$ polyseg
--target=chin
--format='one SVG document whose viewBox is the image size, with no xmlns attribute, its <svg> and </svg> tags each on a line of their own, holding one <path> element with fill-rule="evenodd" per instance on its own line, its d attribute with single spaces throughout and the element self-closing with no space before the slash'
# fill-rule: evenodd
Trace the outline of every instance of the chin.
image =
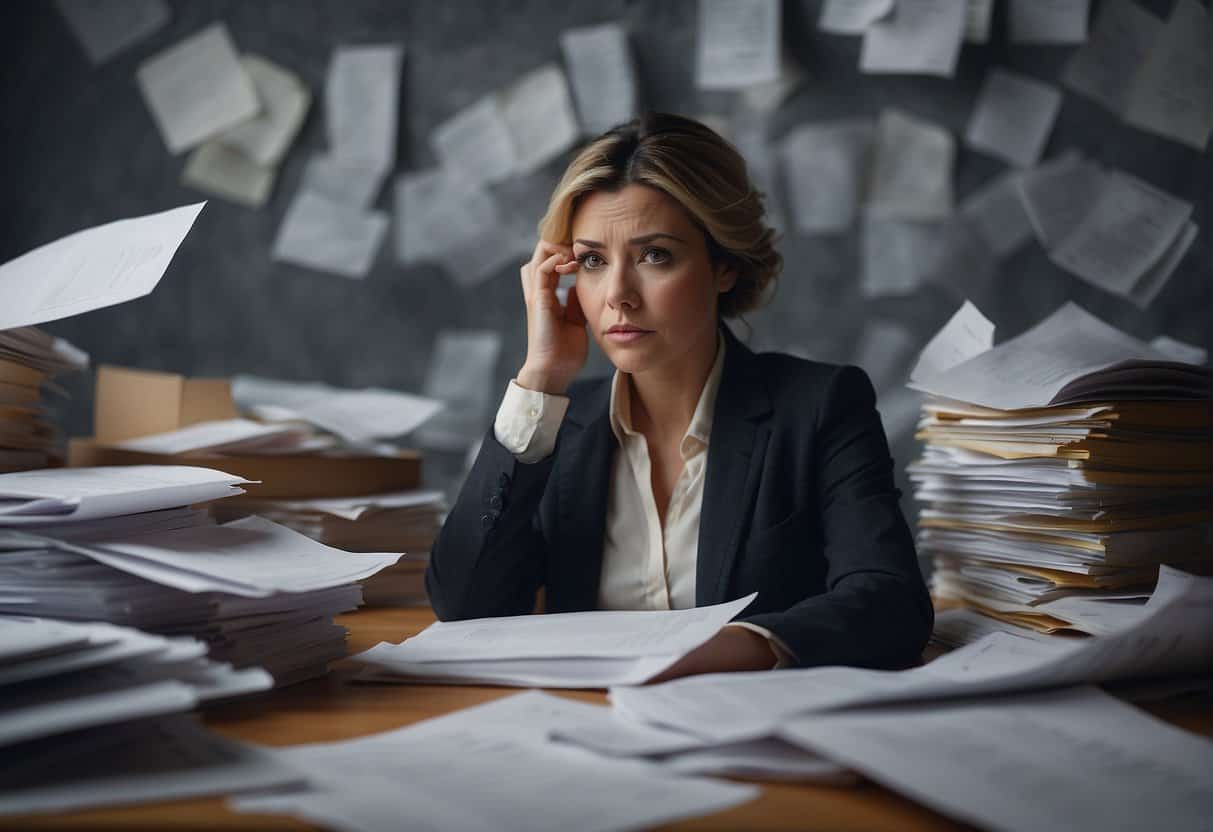
<svg viewBox="0 0 1213 832">
<path fill-rule="evenodd" d="M 606 357 L 617 370 L 624 373 L 634 374 L 643 372 L 658 363 L 657 358 L 651 348 L 640 349 L 600 342 L 599 345 Z"/>
</svg>

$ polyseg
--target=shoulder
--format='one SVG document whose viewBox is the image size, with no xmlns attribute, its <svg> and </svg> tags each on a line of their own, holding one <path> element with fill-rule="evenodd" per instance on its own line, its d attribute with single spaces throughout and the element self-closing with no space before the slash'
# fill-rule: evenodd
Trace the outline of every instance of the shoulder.
<svg viewBox="0 0 1213 832">
<path fill-rule="evenodd" d="M 874 401 L 875 393 L 866 372 L 856 366 L 816 361 L 778 352 L 753 353 L 752 369 L 761 377 L 776 408 L 781 409 L 794 405 L 819 407 L 831 405 L 839 400 L 853 405 L 862 404 L 864 400 Z"/>
</svg>

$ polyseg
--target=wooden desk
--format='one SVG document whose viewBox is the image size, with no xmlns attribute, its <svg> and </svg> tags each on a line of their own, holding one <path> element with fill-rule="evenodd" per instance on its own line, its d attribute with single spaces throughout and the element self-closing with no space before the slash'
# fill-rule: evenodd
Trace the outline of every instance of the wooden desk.
<svg viewBox="0 0 1213 832">
<path fill-rule="evenodd" d="M 482 687 L 350 684 L 348 669 L 339 668 L 329 676 L 250 699 L 208 709 L 204 714 L 207 726 L 226 736 L 275 746 L 344 739 L 389 730 L 517 692 L 513 689 Z M 671 830 L 733 832 L 737 830 L 954 830 L 967 828 L 878 786 L 837 787 L 765 784 L 760 798 L 734 809 L 664 827 Z M 0 821 L 0 828 L 28 830 L 295 830 L 315 828 L 286 817 L 233 814 L 217 799 L 179 801 L 135 807 Z M 381 641 L 397 642 L 418 632 L 434 620 L 429 609 L 361 610 L 338 619 L 350 629 L 350 650 L 357 653 Z M 1148 710 L 1178 725 L 1208 735 L 1213 733 L 1213 702 L 1207 697 L 1166 702 Z M 605 702 L 603 693 L 559 691 L 560 695 L 592 702 Z"/>
</svg>

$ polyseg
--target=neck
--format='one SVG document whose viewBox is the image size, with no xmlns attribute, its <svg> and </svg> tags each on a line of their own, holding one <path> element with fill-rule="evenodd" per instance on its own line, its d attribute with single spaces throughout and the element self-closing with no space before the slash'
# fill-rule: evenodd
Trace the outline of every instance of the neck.
<svg viewBox="0 0 1213 832">
<path fill-rule="evenodd" d="M 703 342 L 687 352 L 681 360 L 629 375 L 632 397 L 632 421 L 635 428 L 644 434 L 659 437 L 683 436 L 689 425 L 715 360 L 717 349 L 717 330 L 713 326 L 707 332 Z"/>
</svg>

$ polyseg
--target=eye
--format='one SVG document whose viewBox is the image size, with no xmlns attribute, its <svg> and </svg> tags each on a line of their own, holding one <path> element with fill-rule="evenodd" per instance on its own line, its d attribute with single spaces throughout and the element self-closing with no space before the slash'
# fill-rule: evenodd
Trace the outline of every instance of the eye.
<svg viewBox="0 0 1213 832">
<path fill-rule="evenodd" d="M 671 258 L 669 250 L 653 247 L 645 249 L 642 253 L 641 258 L 642 262 L 650 264 L 663 264 L 669 262 Z"/>
<path fill-rule="evenodd" d="M 581 268 L 593 270 L 601 267 L 604 261 L 596 252 L 586 252 L 577 256 L 577 260 Z"/>
</svg>

